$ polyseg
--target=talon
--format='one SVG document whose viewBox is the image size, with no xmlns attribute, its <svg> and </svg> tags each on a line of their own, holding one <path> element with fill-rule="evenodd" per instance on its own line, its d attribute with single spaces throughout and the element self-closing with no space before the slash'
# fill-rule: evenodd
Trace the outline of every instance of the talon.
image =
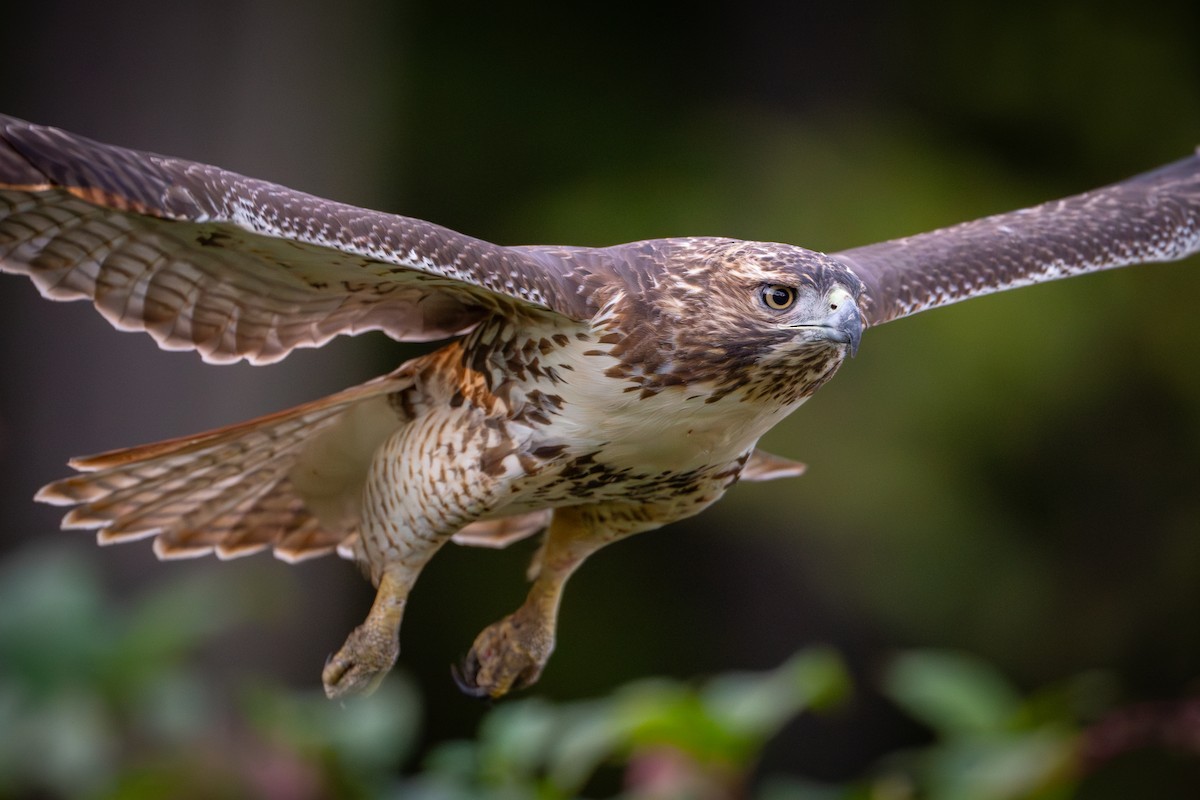
<svg viewBox="0 0 1200 800">
<path fill-rule="evenodd" d="M 511 691 L 526 688 L 537 681 L 553 648 L 553 631 L 545 626 L 545 620 L 525 618 L 523 622 L 509 616 L 487 628 L 477 637 L 470 651 L 460 666 L 452 667 L 452 676 L 461 691 L 469 696 L 498 699 Z"/>
<path fill-rule="evenodd" d="M 477 684 L 477 678 L 480 665 L 472 650 L 460 663 L 452 663 L 450 667 L 451 676 L 457 687 L 464 695 L 478 699 L 488 701 L 492 699 L 487 690 Z"/>
<path fill-rule="evenodd" d="M 366 623 L 354 630 L 339 651 L 327 658 L 322 674 L 322 680 L 327 698 L 334 699 L 356 694 L 369 694 L 377 688 L 395 663 L 399 650 L 398 639 L 392 631 L 380 630 Z"/>
</svg>

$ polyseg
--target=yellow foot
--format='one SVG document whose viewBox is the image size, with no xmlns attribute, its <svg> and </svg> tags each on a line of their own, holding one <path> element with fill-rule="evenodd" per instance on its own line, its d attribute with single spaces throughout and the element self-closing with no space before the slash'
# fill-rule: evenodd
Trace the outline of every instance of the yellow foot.
<svg viewBox="0 0 1200 800">
<path fill-rule="evenodd" d="M 327 660 L 322 675 L 326 696 L 332 699 L 358 694 L 368 694 L 376 689 L 395 663 L 399 652 L 398 634 L 395 628 L 373 624 L 373 619 L 369 618 L 352 632 L 341 649 Z"/>
<path fill-rule="evenodd" d="M 485 629 L 476 639 L 471 650 L 461 665 L 453 668 L 452 673 L 459 688 L 467 695 L 497 699 L 514 690 L 528 687 L 537 681 L 554 647 L 553 627 L 538 619 L 525 618 L 519 611 Z"/>
</svg>

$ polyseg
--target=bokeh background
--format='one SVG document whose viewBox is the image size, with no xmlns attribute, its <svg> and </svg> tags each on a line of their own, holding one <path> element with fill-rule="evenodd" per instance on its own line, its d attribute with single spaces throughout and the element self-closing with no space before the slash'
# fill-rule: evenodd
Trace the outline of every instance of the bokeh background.
<svg viewBox="0 0 1200 800">
<path fill-rule="evenodd" d="M 346 201 L 421 217 L 500 243 L 604 244 L 667 235 L 724 235 L 838 250 L 1081 191 L 1187 155 L 1200 141 L 1200 6 L 1189 2 L 739 2 L 675 11 L 619 1 L 598 6 L 353 2 L 92 3 L 46 0 L 8 9 L 0 38 L 0 110 L 110 142 L 192 158 Z M 565 602 L 558 651 L 534 694 L 551 702 L 593 697 L 648 674 L 685 679 L 729 670 L 771 668 L 806 646 L 828 643 L 841 653 L 857 687 L 839 714 L 796 718 L 768 743 L 754 771 L 832 783 L 856 780 L 893 753 L 930 742 L 931 731 L 879 691 L 880 676 L 897 653 L 920 647 L 972 653 L 1026 694 L 1083 675 L 1099 676 L 1106 709 L 1195 697 L 1200 651 L 1200 265 L 1193 259 L 988 297 L 867 332 L 859 357 L 763 445 L 811 465 L 801 480 L 738 487 L 705 515 L 602 551 L 574 578 Z M 156 634 L 170 640 L 174 613 L 204 632 L 201 646 L 144 645 L 189 674 L 182 715 L 206 719 L 211 759 L 245 738 L 246 683 L 313 692 L 324 659 L 366 612 L 372 592 L 352 565 L 332 559 L 290 567 L 267 557 L 158 564 L 144 543 L 99 551 L 88 534 L 57 531 L 57 511 L 30 502 L 37 487 L 64 474 L 67 457 L 208 429 L 317 397 L 388 370 L 416 351 L 371 335 L 296 354 L 275 367 L 204 366 L 194 354 L 161 353 L 148 338 L 115 333 L 85 304 L 48 304 L 24 279 L 0 277 L 0 594 L 12 600 L 0 625 L 0 706 L 25 707 L 13 664 L 79 658 L 75 673 L 37 686 L 45 703 L 24 718 L 34 731 L 64 691 L 89 708 L 88 658 L 55 638 L 111 647 L 124 623 L 168 595 Z M 447 672 L 481 628 L 520 603 L 528 546 L 498 553 L 449 546 L 426 571 L 409 606 L 396 691 L 420 709 L 394 774 L 412 774 L 440 741 L 472 738 L 487 709 L 457 694 Z M 1181 746 L 1134 749 L 1079 786 L 1082 796 L 1195 796 L 1200 789 L 1200 758 Z M 121 782 L 118 765 L 185 755 L 101 724 L 110 772 L 79 766 L 79 779 L 0 786 L 0 792 L 103 795 Z M 33 740 L 69 755 L 91 728 L 69 720 L 24 742 L 0 738 L 0 766 L 22 761 Z M 137 672 L 138 652 L 112 669 Z"/>
</svg>

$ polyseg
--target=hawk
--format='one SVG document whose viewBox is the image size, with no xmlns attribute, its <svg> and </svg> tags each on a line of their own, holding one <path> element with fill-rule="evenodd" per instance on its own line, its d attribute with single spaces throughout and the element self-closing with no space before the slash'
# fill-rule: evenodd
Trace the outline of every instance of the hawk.
<svg viewBox="0 0 1200 800">
<path fill-rule="evenodd" d="M 63 527 L 96 529 L 102 545 L 150 537 L 161 559 L 214 554 L 225 559 L 269 549 L 288 562 L 334 552 L 359 563 L 378 590 L 368 616 L 324 666 L 323 683 L 330 698 L 370 690 L 394 666 L 406 600 L 423 567 L 447 541 L 495 547 L 542 533 L 527 598 L 516 611 L 483 631 L 454 675 L 465 692 L 494 698 L 536 682 L 553 649 L 557 613 L 565 582 L 590 554 L 615 541 L 699 513 L 736 483 L 800 475 L 804 465 L 755 449 L 760 437 L 817 391 L 859 347 L 863 329 L 979 295 L 1136 263 L 1181 259 L 1200 250 L 1200 154 L 1092 192 L 927 233 L 827 254 L 790 245 L 719 238 L 656 239 L 607 247 L 499 246 L 417 219 L 352 207 L 202 164 L 102 144 L 56 129 L 0 116 L 0 270 L 29 276 L 47 299 L 88 300 L 118 329 L 148 332 L 165 350 L 195 350 L 207 362 L 267 364 L 339 336 L 377 329 L 398 340 L 450 340 L 444 346 L 374 380 L 301 406 L 211 432 L 72 460 L 76 474 L 40 489 L 37 500 L 69 507 Z"/>
</svg>

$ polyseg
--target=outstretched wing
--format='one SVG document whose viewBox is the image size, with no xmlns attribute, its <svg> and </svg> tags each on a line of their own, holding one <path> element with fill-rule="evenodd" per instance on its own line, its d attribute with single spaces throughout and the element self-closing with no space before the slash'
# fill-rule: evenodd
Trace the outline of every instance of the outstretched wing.
<svg viewBox="0 0 1200 800">
<path fill-rule="evenodd" d="M 1095 271 L 1145 262 L 1176 260 L 1200 251 L 1200 153 L 1125 181 L 1079 195 L 922 234 L 831 254 L 848 265 L 867 286 L 861 303 L 870 325 L 875 325 L 981 295 Z"/>
<path fill-rule="evenodd" d="M 28 274 L 45 297 L 61 300 L 90 299 L 110 322 L 122 330 L 147 330 L 165 349 L 196 349 L 206 361 L 267 363 L 279 360 L 295 348 L 319 346 L 335 336 L 378 329 L 400 340 L 430 340 L 462 333 L 489 313 L 509 313 L 522 306 L 547 310 L 579 320 L 590 316 L 586 299 L 578 292 L 570 261 L 551 251 L 505 248 L 426 222 L 334 202 L 206 165 L 97 143 L 63 131 L 0 116 L 0 271 Z"/>
</svg>

